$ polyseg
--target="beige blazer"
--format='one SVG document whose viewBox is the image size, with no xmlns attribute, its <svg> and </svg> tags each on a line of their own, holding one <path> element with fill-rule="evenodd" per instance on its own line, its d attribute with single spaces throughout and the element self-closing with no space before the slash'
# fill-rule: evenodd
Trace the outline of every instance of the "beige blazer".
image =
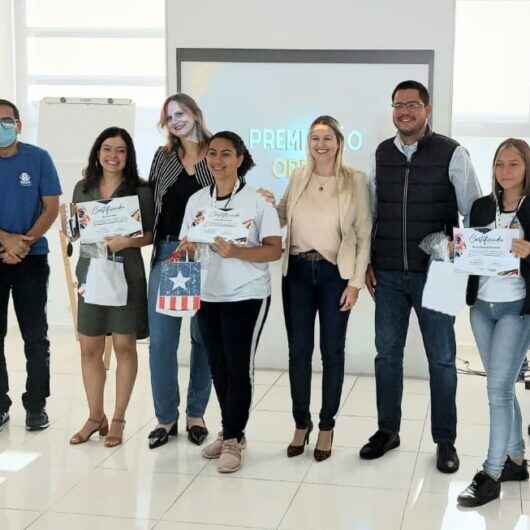
<svg viewBox="0 0 530 530">
<path fill-rule="evenodd" d="M 342 278 L 348 280 L 349 285 L 360 289 L 364 286 L 367 266 L 369 262 L 372 222 L 368 188 L 366 174 L 348 167 L 343 167 L 342 175 L 337 177 L 339 217 L 340 221 L 341 241 L 337 257 L 337 265 Z M 287 275 L 289 257 L 291 226 L 294 208 L 308 184 L 311 176 L 305 168 L 299 168 L 291 175 L 289 184 L 277 208 L 282 227 L 287 225 L 286 249 L 284 253 L 282 267 L 283 275 Z"/>
</svg>

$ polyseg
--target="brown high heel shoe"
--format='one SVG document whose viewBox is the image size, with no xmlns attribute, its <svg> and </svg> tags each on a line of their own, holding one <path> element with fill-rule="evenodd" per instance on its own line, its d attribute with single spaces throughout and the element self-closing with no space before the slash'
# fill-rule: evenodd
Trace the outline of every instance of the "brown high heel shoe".
<svg viewBox="0 0 530 530">
<path fill-rule="evenodd" d="M 331 456 L 331 448 L 333 444 L 333 438 L 334 432 L 332 429 L 331 434 L 330 448 L 329 450 L 325 450 L 319 449 L 315 446 L 314 453 L 314 458 L 318 463 L 327 459 Z M 318 438 L 317 440 L 317 445 L 318 447 Z M 326 431 L 322 431 L 320 432 L 324 432 Z"/>
<path fill-rule="evenodd" d="M 313 423 L 309 422 L 304 438 L 302 445 L 296 445 L 290 444 L 287 448 L 287 456 L 290 458 L 297 456 L 303 453 L 307 444 L 308 446 L 310 435 L 313 429 Z"/>
<path fill-rule="evenodd" d="M 99 435 L 103 437 L 107 435 L 109 427 L 108 424 L 108 420 L 104 414 L 101 420 L 96 420 L 92 418 L 88 419 L 82 429 L 78 432 L 74 434 L 70 440 L 70 445 L 76 445 L 86 443 L 90 438 L 93 434 L 99 431 Z M 83 435 L 82 432 L 87 425 L 87 424 L 91 424 L 95 427 L 86 435 Z"/>
<path fill-rule="evenodd" d="M 110 448 L 115 447 L 123 443 L 123 432 L 126 421 L 122 418 L 113 418 L 111 424 L 121 424 L 121 433 L 118 435 L 108 435 L 105 440 L 104 446 Z"/>
</svg>

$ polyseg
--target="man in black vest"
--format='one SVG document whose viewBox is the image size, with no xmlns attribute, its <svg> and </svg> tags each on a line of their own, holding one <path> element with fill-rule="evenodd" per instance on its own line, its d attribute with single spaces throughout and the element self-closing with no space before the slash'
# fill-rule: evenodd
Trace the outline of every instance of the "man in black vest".
<svg viewBox="0 0 530 530">
<path fill-rule="evenodd" d="M 420 249 L 419 244 L 426 235 L 441 231 L 451 236 L 453 226 L 458 226 L 458 212 L 467 218 L 474 200 L 482 195 L 468 153 L 456 141 L 433 132 L 428 123 L 432 110 L 428 90 L 417 81 L 403 81 L 392 93 L 393 120 L 399 134 L 379 144 L 375 156 L 375 166 L 370 177 L 374 223 L 372 246 L 372 262 L 367 271 L 366 284 L 376 303 L 375 324 L 377 354 L 375 364 L 378 416 L 378 430 L 360 452 L 362 459 L 376 459 L 400 444 L 401 403 L 403 390 L 403 357 L 411 309 L 417 314 L 429 365 L 431 398 L 432 436 L 437 446 L 437 468 L 449 474 L 458 470 L 459 460 L 454 444 L 456 437 L 456 347 L 453 317 L 421 307 L 429 256 Z"/>
</svg>

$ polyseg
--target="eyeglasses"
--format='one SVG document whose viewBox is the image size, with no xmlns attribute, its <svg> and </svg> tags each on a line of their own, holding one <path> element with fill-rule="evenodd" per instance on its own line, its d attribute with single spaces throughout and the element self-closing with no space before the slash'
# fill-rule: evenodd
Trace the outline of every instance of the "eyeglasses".
<svg viewBox="0 0 530 530">
<path fill-rule="evenodd" d="M 16 128 L 16 121 L 14 118 L 8 117 L 3 117 L 5 118 L 0 118 L 0 126 L 5 129 L 7 130 Z"/>
<path fill-rule="evenodd" d="M 415 101 L 410 101 L 412 102 L 403 102 L 393 103 L 392 106 L 394 110 L 405 110 L 403 109 L 412 110 L 416 110 L 425 106 L 424 103 Z"/>
</svg>

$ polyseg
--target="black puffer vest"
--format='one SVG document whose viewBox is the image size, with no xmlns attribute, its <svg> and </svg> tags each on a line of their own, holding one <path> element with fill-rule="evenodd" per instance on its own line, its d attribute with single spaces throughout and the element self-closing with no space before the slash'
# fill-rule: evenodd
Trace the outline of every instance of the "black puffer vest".
<svg viewBox="0 0 530 530">
<path fill-rule="evenodd" d="M 418 143 L 418 148 L 409 162 L 394 144 L 394 137 L 379 144 L 376 153 L 377 220 L 373 230 L 372 263 L 375 269 L 420 272 L 425 272 L 428 266 L 429 256 L 422 251 L 418 245 L 425 236 L 431 233 L 441 231 L 452 234 L 452 226 L 458 226 L 458 210 L 454 187 L 450 181 L 448 172 L 450 161 L 458 143 L 451 139 L 428 130 L 424 137 Z"/>
</svg>

